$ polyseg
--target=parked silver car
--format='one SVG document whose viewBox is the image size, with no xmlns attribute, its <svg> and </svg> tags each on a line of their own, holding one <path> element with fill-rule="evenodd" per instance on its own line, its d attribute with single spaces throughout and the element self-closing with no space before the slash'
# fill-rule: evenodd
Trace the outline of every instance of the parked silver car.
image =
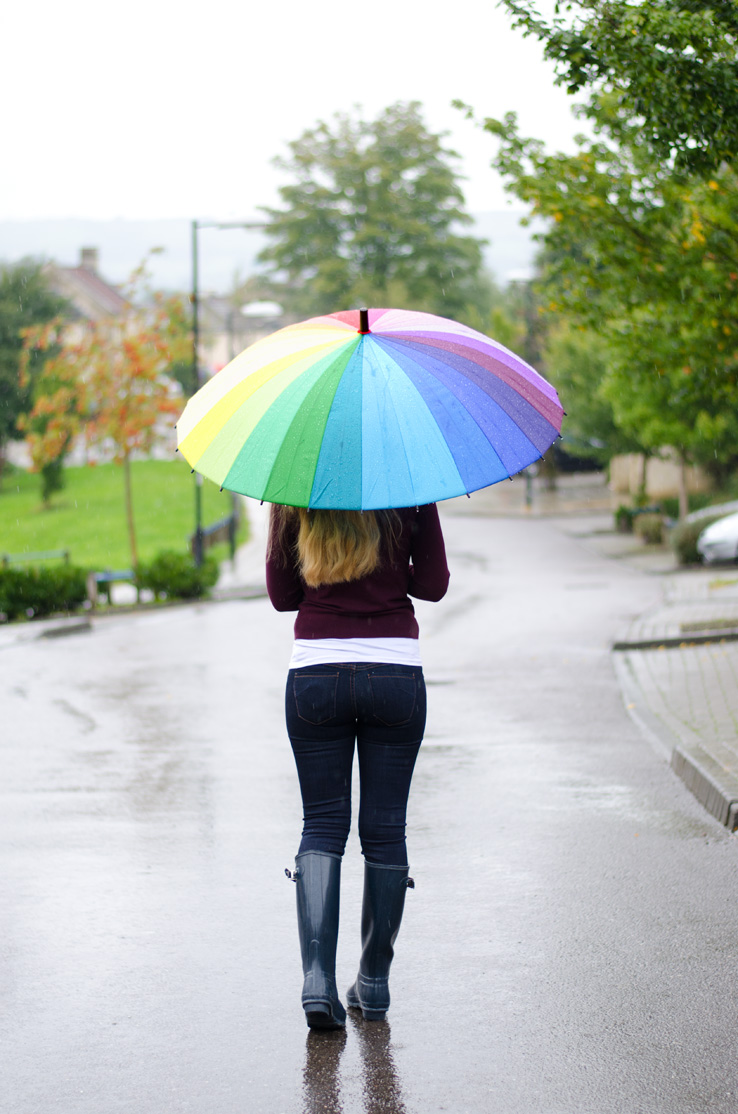
<svg viewBox="0 0 738 1114">
<path fill-rule="evenodd" d="M 697 549 L 705 563 L 711 563 L 721 561 L 738 561 L 738 513 L 733 513 L 715 522 L 704 530 L 700 535 L 697 542 Z"/>
</svg>

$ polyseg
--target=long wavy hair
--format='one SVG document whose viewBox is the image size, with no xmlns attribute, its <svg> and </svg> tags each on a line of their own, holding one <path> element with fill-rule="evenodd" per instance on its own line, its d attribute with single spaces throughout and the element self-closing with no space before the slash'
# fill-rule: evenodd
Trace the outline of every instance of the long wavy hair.
<svg viewBox="0 0 738 1114">
<path fill-rule="evenodd" d="M 308 586 L 313 588 L 357 580 L 370 574 L 378 568 L 385 552 L 390 555 L 396 541 L 400 526 L 400 516 L 394 511 L 343 511 L 319 509 L 309 511 L 302 508 L 273 505 L 271 509 L 272 522 L 276 524 L 276 530 L 272 530 L 269 557 L 273 556 L 272 547 L 277 546 L 277 554 L 283 561 L 296 560 L 303 580 Z M 296 526 L 296 540 L 291 547 L 286 537 Z"/>
</svg>

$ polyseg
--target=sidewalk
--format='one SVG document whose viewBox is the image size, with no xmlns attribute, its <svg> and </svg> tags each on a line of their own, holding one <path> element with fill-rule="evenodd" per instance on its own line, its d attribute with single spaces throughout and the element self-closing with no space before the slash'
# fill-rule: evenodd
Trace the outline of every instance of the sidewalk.
<svg viewBox="0 0 738 1114">
<path fill-rule="evenodd" d="M 237 549 L 234 562 L 227 561 L 222 564 L 220 576 L 212 596 L 216 599 L 243 598 L 245 593 L 250 597 L 266 593 L 265 580 L 265 557 L 270 505 L 244 496 L 245 511 L 249 525 L 249 541 Z"/>
<path fill-rule="evenodd" d="M 728 566 L 711 569 L 680 569 L 668 547 L 646 546 L 633 536 L 614 532 L 612 512 L 617 501 L 598 476 L 577 475 L 561 477 L 554 493 L 545 490 L 538 479 L 533 485 L 531 506 L 526 506 L 524 478 L 483 490 L 468 500 L 456 500 L 444 505 L 448 514 L 547 517 L 555 520 L 558 528 L 604 558 L 624 562 L 638 572 L 661 579 L 663 595 L 660 605 L 629 622 L 613 645 L 615 667 L 628 710 L 704 807 L 732 831 L 738 830 L 738 570 Z"/>
<path fill-rule="evenodd" d="M 679 569 L 670 550 L 640 545 L 632 536 L 615 534 L 592 518 L 589 529 L 582 519 L 580 538 L 587 547 L 662 580 L 662 603 L 628 623 L 613 645 L 615 667 L 629 711 L 666 756 L 675 771 L 706 809 L 732 831 L 738 829 L 738 570 L 728 567 Z"/>
<path fill-rule="evenodd" d="M 665 577 L 663 605 L 632 622 L 614 645 L 616 666 L 630 710 L 671 750 L 670 760 L 673 769 L 712 815 L 731 830 L 738 830 L 738 573 L 728 570 L 692 570 Z"/>
</svg>

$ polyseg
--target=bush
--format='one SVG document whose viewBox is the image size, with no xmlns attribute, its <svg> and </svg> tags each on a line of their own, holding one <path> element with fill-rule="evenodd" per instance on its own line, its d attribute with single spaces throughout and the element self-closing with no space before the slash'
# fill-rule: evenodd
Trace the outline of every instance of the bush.
<svg viewBox="0 0 738 1114">
<path fill-rule="evenodd" d="M 60 612 L 69 612 L 78 608 L 86 601 L 86 571 L 73 566 L 65 565 L 60 567 L 6 568 L 0 569 L 0 610 L 10 621 L 24 616 L 38 618 Z"/>
<path fill-rule="evenodd" d="M 139 564 L 136 580 L 138 588 L 150 589 L 158 600 L 163 597 L 173 598 L 192 599 L 201 598 L 217 581 L 219 573 L 218 563 L 211 557 L 205 557 L 202 566 L 198 568 L 189 555 L 170 551 L 162 551 L 151 562 Z"/>
<path fill-rule="evenodd" d="M 696 492 L 688 494 L 688 508 L 689 512 L 700 510 L 710 505 L 710 503 L 714 496 L 706 492 Z M 661 500 L 662 509 L 667 516 L 673 519 L 678 519 L 679 515 L 679 501 L 677 497 L 667 497 Z"/>
<path fill-rule="evenodd" d="M 725 515 L 717 515 L 707 515 L 693 521 L 685 520 L 677 524 L 670 533 L 669 541 L 677 557 L 679 564 L 684 565 L 700 563 L 700 556 L 696 547 L 699 536 L 705 528 Z"/>
<path fill-rule="evenodd" d="M 620 504 L 615 512 L 615 526 L 618 533 L 631 533 L 633 530 L 633 525 L 636 512 L 635 508 Z"/>
<path fill-rule="evenodd" d="M 643 513 L 636 516 L 634 520 L 633 527 L 634 533 L 638 536 L 642 538 L 645 543 L 650 544 L 659 545 L 663 543 L 664 537 L 664 520 L 662 515 L 657 513 Z"/>
</svg>

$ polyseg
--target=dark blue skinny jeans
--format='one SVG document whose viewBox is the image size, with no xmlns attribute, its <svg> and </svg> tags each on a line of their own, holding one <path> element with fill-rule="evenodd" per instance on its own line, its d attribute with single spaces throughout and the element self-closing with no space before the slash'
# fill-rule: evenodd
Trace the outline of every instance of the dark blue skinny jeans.
<svg viewBox="0 0 738 1114">
<path fill-rule="evenodd" d="M 303 833 L 299 851 L 317 850 L 343 854 L 351 823 L 351 784 L 354 747 L 358 749 L 360 784 L 359 835 L 364 856 L 368 862 L 385 865 L 407 866 L 405 830 L 407 804 L 414 766 L 424 731 L 426 712 L 425 684 L 421 667 L 375 663 L 313 665 L 289 672 L 286 690 L 286 723 L 298 771 L 303 803 Z"/>
</svg>

